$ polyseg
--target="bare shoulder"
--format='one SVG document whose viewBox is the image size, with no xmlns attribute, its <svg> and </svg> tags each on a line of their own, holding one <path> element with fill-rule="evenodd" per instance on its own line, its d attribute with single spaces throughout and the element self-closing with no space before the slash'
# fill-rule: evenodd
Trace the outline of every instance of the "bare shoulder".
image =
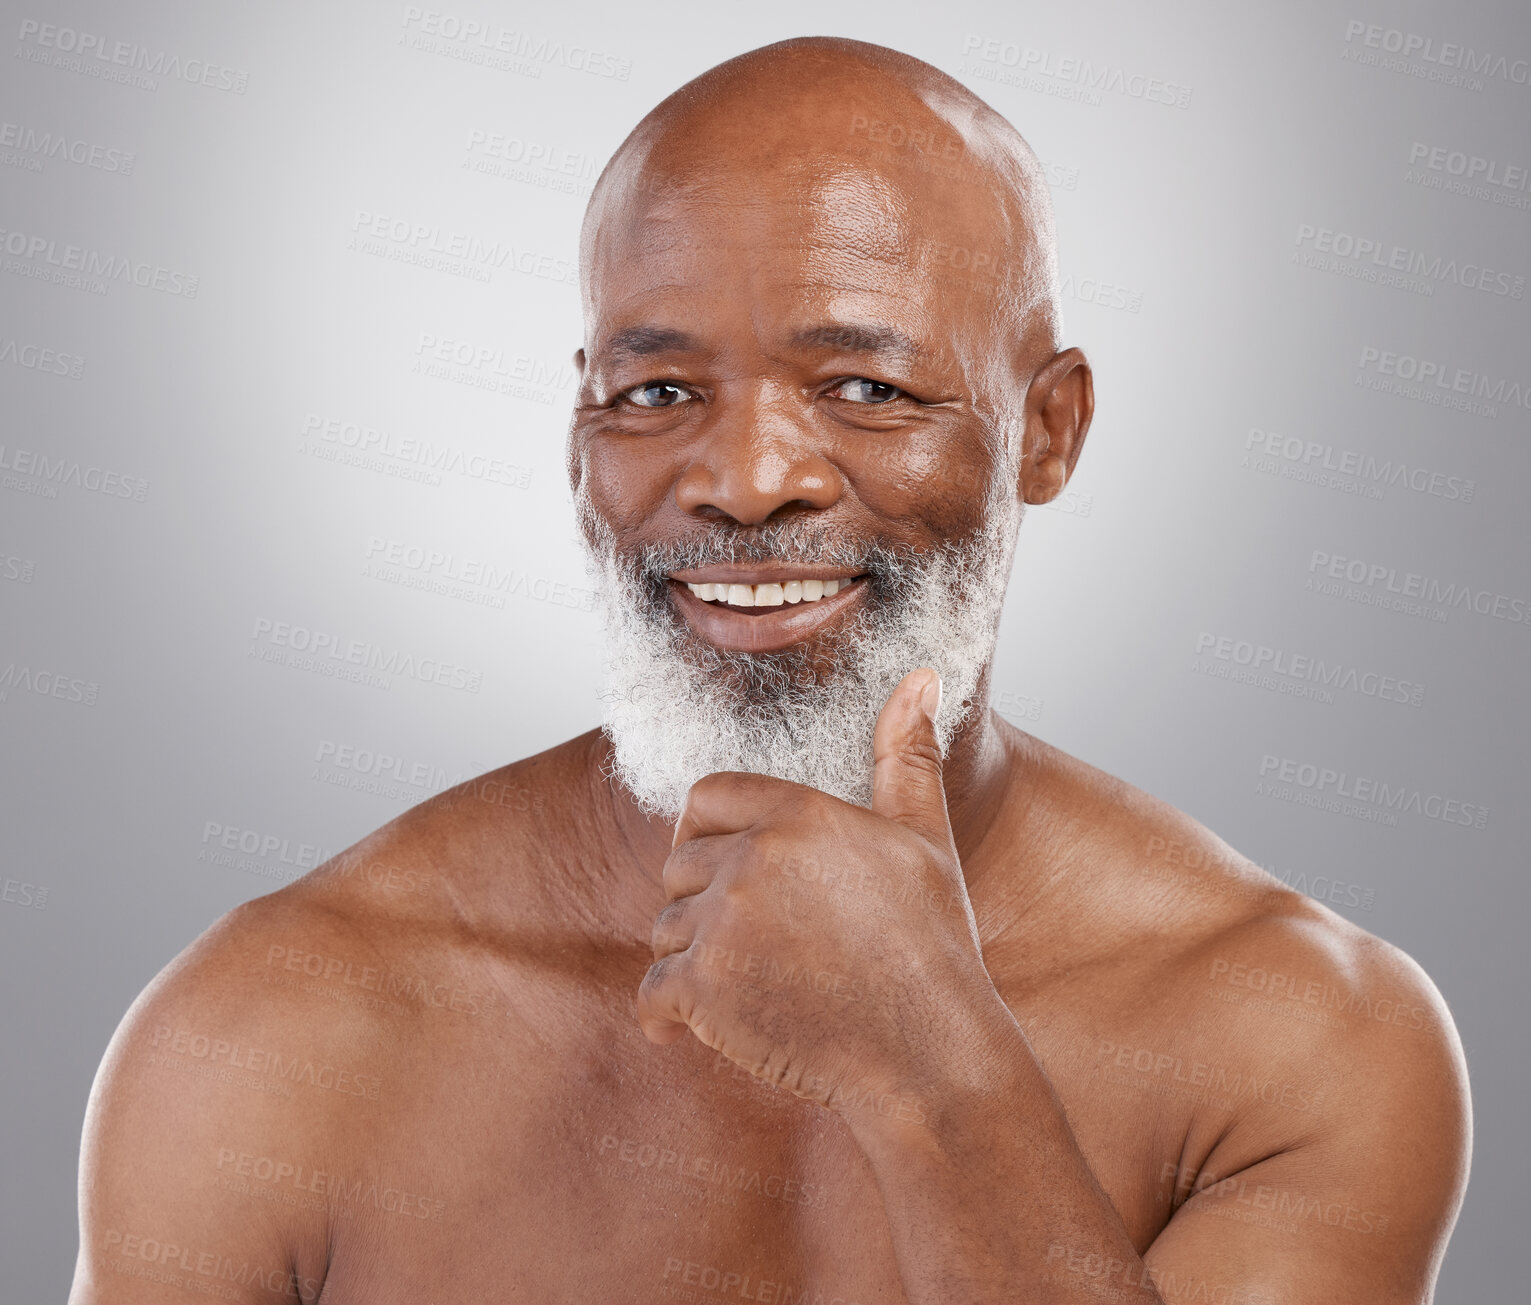
<svg viewBox="0 0 1531 1305">
<path fill-rule="evenodd" d="M 1328 1284 L 1370 1284 L 1373 1300 L 1427 1300 L 1466 1190 L 1472 1149 L 1472 1112 L 1465 1055 L 1448 1006 L 1429 976 L 1404 950 L 1341 918 L 1321 904 L 1279 885 L 1188 947 L 1180 969 L 1184 1009 L 1210 1045 L 1253 1084 L 1227 1126 L 1203 1120 L 1208 1149 L 1194 1148 L 1195 1165 L 1174 1175 L 1176 1215 L 1149 1262 L 1170 1265 L 1217 1254 L 1251 1263 L 1270 1256 L 1281 1296 L 1310 1297 Z M 1242 1246 L 1227 1239 L 1228 1219 L 1245 1219 L 1263 1206 L 1263 1220 L 1250 1229 Z M 1294 1238 L 1304 1247 L 1300 1270 L 1286 1256 Z M 1207 1123 L 1223 1128 L 1212 1141 Z"/>
<path fill-rule="evenodd" d="M 1104 952 L 1132 952 L 1214 994 L 1216 1003 L 1279 1016 L 1276 1026 L 1307 1047 L 1326 1030 L 1357 1059 L 1373 1056 L 1417 1063 L 1422 1045 L 1434 1043 L 1442 1064 L 1460 1062 L 1460 1049 L 1446 1002 L 1421 967 L 1403 951 L 1273 876 L 1190 815 L 1134 786 L 1045 745 L 1028 741 L 1051 779 L 1042 819 L 1071 829 L 1064 855 L 1079 863 L 1080 895 L 1089 897 L 1096 914 L 1090 924 Z M 1315 875 L 1302 876 L 1309 883 L 1325 882 Z"/>
<path fill-rule="evenodd" d="M 356 1128 L 383 1109 L 387 1084 L 379 1069 L 375 1016 L 363 1009 L 312 1002 L 284 983 L 278 959 L 285 954 L 337 952 L 344 934 L 342 923 L 304 902 L 302 889 L 293 886 L 229 912 L 165 968 L 133 1003 L 112 1038 L 93 1085 L 82 1139 L 80 1185 L 80 1248 L 71 1303 L 162 1300 L 165 1285 L 203 1286 L 220 1275 L 237 1277 L 246 1289 L 237 1299 L 266 1299 L 274 1283 L 299 1299 L 314 1299 L 322 1279 L 329 1210 L 323 1195 L 283 1191 L 268 1180 L 295 1172 L 288 1157 L 305 1157 L 305 1171 L 344 1172 Z"/>
<path fill-rule="evenodd" d="M 295 883 L 229 911 L 164 968 L 130 1007 L 107 1049 L 88 1106 L 81 1161 L 81 1252 L 75 1300 L 94 1301 L 103 1281 L 152 1299 L 169 1269 L 152 1261 L 168 1246 L 211 1257 L 206 1264 L 245 1264 L 255 1297 L 277 1280 L 320 1280 L 330 1228 L 341 1203 L 370 1191 L 421 1191 L 407 1147 L 379 1148 L 378 1137 L 409 1137 L 398 1125 L 433 1064 L 512 1042 L 516 1023 L 505 1017 L 517 986 L 497 958 L 515 955 L 517 939 L 545 939 L 555 910 L 535 857 L 545 855 L 547 826 L 578 819 L 579 795 L 570 787 L 578 741 L 471 780 L 412 808 Z M 292 1294 L 312 1299 L 301 1281 Z"/>
<path fill-rule="evenodd" d="M 1216 1144 L 1201 1158 L 1202 1183 L 1259 1167 L 1309 1190 L 1344 1174 L 1391 1206 L 1397 1227 L 1410 1226 L 1427 1247 L 1448 1231 L 1466 1181 L 1471 1145 L 1471 1113 L 1464 1053 L 1447 1004 L 1427 974 L 1407 953 L 1275 878 L 1192 817 L 1142 790 L 1029 739 L 1030 763 L 1048 777 L 1040 818 L 1067 833 L 1062 856 L 1074 866 L 1073 913 L 1083 920 L 1075 953 L 1089 956 L 1123 1028 L 1137 1029 L 1143 1047 L 1124 1042 L 1111 1056 L 1123 1072 L 1170 1078 L 1239 1084 L 1235 1099 L 1213 1100 Z"/>
<path fill-rule="evenodd" d="M 548 924 L 559 888 L 542 872 L 554 827 L 565 836 L 583 818 L 576 780 L 588 735 L 464 782 L 411 808 L 292 884 L 229 911 L 164 968 L 129 1010 L 108 1059 L 114 1060 L 128 1041 L 146 1038 L 154 1049 L 191 1046 L 203 1025 L 267 1040 L 294 1025 L 319 1030 L 337 1045 L 377 1041 L 377 1033 L 399 1027 L 390 1019 L 414 1005 L 473 1003 L 461 995 L 469 977 L 522 924 L 537 930 Z M 210 1067 L 232 1053 L 223 1040 L 206 1054 Z"/>
<path fill-rule="evenodd" d="M 559 889 L 541 870 L 555 826 L 565 834 L 584 817 L 574 779 L 588 735 L 464 782 L 401 814 L 291 885 L 232 909 L 167 965 L 130 1008 L 107 1059 L 114 1066 L 130 1044 L 184 1056 L 189 1045 L 214 1069 L 234 1054 L 230 1037 L 237 1032 L 249 1045 L 301 1027 L 319 1031 L 336 1046 L 376 1042 L 379 1032 L 399 1027 L 390 1017 L 436 1003 L 474 1005 L 463 993 L 469 978 L 518 926 L 544 927 Z M 200 1039 L 204 1027 L 220 1030 L 224 1037 Z"/>
</svg>

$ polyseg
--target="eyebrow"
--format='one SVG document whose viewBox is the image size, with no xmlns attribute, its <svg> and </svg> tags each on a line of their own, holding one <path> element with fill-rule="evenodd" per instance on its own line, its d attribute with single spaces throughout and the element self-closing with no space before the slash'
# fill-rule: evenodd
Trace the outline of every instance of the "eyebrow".
<svg viewBox="0 0 1531 1305">
<path fill-rule="evenodd" d="M 878 354 L 892 354 L 904 360 L 918 355 L 919 348 L 915 341 L 895 328 L 879 324 L 863 323 L 834 323 L 805 328 L 793 334 L 792 343 L 798 347 L 829 349 L 843 353 Z"/>
<path fill-rule="evenodd" d="M 903 360 L 915 357 L 920 350 L 915 341 L 895 328 L 880 324 L 851 322 L 823 324 L 799 329 L 790 337 L 792 345 L 801 349 L 829 349 L 840 353 L 891 354 Z M 626 328 L 615 333 L 606 341 L 604 353 L 614 363 L 671 352 L 698 353 L 703 351 L 701 343 L 687 332 L 673 328 L 641 325 Z"/>
<path fill-rule="evenodd" d="M 619 331 L 607 339 L 604 352 L 611 361 L 616 362 L 668 352 L 701 352 L 701 347 L 698 341 L 686 332 L 670 328 L 650 326 L 634 326 Z"/>
</svg>

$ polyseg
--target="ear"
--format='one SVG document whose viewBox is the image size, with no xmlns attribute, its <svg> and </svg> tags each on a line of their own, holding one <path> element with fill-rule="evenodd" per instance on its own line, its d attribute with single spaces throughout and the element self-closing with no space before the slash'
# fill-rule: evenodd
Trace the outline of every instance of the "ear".
<svg viewBox="0 0 1531 1305">
<path fill-rule="evenodd" d="M 1073 471 L 1092 419 L 1094 406 L 1093 377 L 1090 365 L 1080 348 L 1070 348 L 1055 355 L 1036 372 L 1027 393 L 1025 408 L 1024 452 L 1020 473 L 1021 498 L 1027 504 L 1047 504 L 1061 493 Z"/>
</svg>

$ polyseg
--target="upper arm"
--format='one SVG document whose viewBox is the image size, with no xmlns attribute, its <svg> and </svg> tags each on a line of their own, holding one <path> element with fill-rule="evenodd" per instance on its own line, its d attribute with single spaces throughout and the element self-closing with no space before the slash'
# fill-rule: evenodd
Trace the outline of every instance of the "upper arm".
<svg viewBox="0 0 1531 1305">
<path fill-rule="evenodd" d="M 1206 1165 L 1183 1204 L 1143 1257 L 1166 1303 L 1195 1298 L 1196 1284 L 1235 1284 L 1243 1294 L 1225 1295 L 1231 1305 L 1372 1301 L 1377 1305 L 1418 1305 L 1429 1300 L 1465 1188 L 1471 1145 L 1471 1113 L 1463 1053 L 1448 1011 L 1428 978 L 1403 953 L 1374 943 L 1359 968 L 1333 978 L 1343 992 L 1344 1028 L 1326 1027 L 1319 1042 L 1276 1027 L 1262 1030 L 1276 1040 L 1287 1039 L 1285 1062 L 1295 1076 L 1304 1064 L 1325 1063 L 1322 1107 L 1303 1136 L 1291 1138 L 1243 1165 Z M 1293 1022 L 1273 1013 L 1272 1025 Z"/>
<path fill-rule="evenodd" d="M 249 989 L 250 971 L 218 944 L 205 939 L 158 978 L 132 1006 L 113 1037 L 92 1089 L 83 1134 L 79 1189 L 80 1247 L 70 1305 L 157 1305 L 184 1288 L 232 1302 L 314 1301 L 319 1291 L 310 1256 L 300 1250 L 312 1240 L 315 1212 L 298 1208 L 251 1180 L 256 1158 L 272 1166 L 316 1125 L 314 1103 L 288 1075 L 288 1066 L 325 1058 L 313 1035 L 275 1017 Z"/>
</svg>

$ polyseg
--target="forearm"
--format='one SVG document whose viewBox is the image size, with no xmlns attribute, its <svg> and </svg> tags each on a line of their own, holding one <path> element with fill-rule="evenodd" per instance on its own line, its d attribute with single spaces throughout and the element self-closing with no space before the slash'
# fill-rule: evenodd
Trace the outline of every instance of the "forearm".
<svg viewBox="0 0 1531 1305">
<path fill-rule="evenodd" d="M 1017 1025 L 1009 1019 L 971 1069 L 922 1101 L 923 1123 L 863 1119 L 850 1124 L 874 1170 L 891 1230 L 905 1291 L 912 1305 L 973 1305 L 1114 1300 L 1135 1305 L 1160 1305 L 1161 1299 L 1121 1220 L 1091 1172 L 1050 1083 Z"/>
</svg>

